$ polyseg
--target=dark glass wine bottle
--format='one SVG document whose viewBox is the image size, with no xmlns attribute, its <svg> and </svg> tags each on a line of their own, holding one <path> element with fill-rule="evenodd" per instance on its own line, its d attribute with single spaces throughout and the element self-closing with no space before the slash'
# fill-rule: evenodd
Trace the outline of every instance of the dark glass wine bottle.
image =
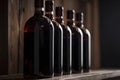
<svg viewBox="0 0 120 80">
<path fill-rule="evenodd" d="M 70 27 L 72 31 L 72 73 L 77 73 L 81 72 L 82 66 L 83 61 L 82 63 L 83 59 L 82 61 L 83 58 L 83 34 L 80 28 L 76 27 L 75 24 L 75 11 L 73 10 L 67 10 L 67 25 L 70 26 Z"/>
<path fill-rule="evenodd" d="M 81 29 L 83 33 L 83 72 L 89 72 L 91 67 L 91 35 L 89 31 L 85 26 L 84 28 L 84 13 L 83 12 L 81 13 L 76 13 L 76 27 L 77 25 L 80 29 L 81 27 Z"/>
<path fill-rule="evenodd" d="M 63 74 L 63 31 L 62 27 L 59 23 L 54 20 L 54 16 L 53 12 L 54 8 L 54 0 L 46 0 L 45 3 L 45 16 L 46 16 L 50 19 L 52 20 L 54 27 L 55 32 L 54 33 L 55 37 L 54 42 L 54 47 L 55 45 L 54 50 L 54 70 L 55 76 L 59 76 Z"/>
<path fill-rule="evenodd" d="M 64 12 L 64 8 L 62 7 L 56 7 L 55 11 L 56 13 L 56 20 L 60 25 L 61 23 L 61 25 L 63 29 L 63 74 L 66 75 L 67 74 L 71 74 L 72 70 L 71 72 L 72 68 L 71 70 L 72 66 L 72 60 L 71 62 L 72 58 L 71 60 L 72 56 L 72 33 L 70 28 L 66 25 L 65 25 L 63 20 L 64 16 L 63 14 Z"/>
<path fill-rule="evenodd" d="M 43 16 L 44 9 L 43 4 L 44 0 L 35 0 L 35 12 L 34 16 L 33 16 L 25 23 L 24 32 L 24 77 L 27 78 L 33 78 L 31 77 L 36 78 L 34 77 L 39 78 L 43 78 L 52 77 L 54 72 L 54 26 L 53 24 L 47 17 Z"/>
</svg>

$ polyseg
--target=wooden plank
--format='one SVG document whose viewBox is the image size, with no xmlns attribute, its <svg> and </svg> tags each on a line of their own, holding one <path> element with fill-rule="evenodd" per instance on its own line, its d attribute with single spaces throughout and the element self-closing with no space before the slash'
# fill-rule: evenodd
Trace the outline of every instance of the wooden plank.
<svg viewBox="0 0 120 80">
<path fill-rule="evenodd" d="M 92 71 L 88 73 L 80 73 L 76 74 L 66 75 L 56 77 L 43 79 L 35 79 L 38 80 L 99 80 L 106 79 L 111 80 L 111 79 L 116 77 L 120 77 L 120 70 L 95 70 L 93 71 Z M 24 80 L 22 75 L 12 75 L 10 76 L 6 75 L 2 75 L 4 76 L 0 76 L 0 79 L 13 80 Z"/>
<path fill-rule="evenodd" d="M 19 22 L 18 18 L 19 6 L 19 0 L 9 0 L 8 5 L 9 5 L 8 10 L 8 40 L 9 54 L 8 53 L 9 59 L 8 57 L 9 62 L 8 60 L 9 64 L 8 63 L 9 68 L 7 69 L 9 69 L 8 73 L 11 74 L 16 74 L 18 71 L 18 36 L 19 28 L 19 24 L 18 20 Z"/>
<path fill-rule="evenodd" d="M 23 39 L 24 37 L 23 32 L 25 23 L 32 15 L 33 17 L 34 9 L 34 0 L 9 0 L 9 4 L 8 19 L 8 35 L 9 33 L 8 37 L 9 41 L 8 39 L 9 47 L 9 75 L 16 74 L 22 74 L 23 72 L 23 61 L 24 59 L 23 60 L 24 55 L 23 57 L 24 42 L 23 44 L 24 39 Z"/>
<path fill-rule="evenodd" d="M 8 3 L 7 5 L 8 1 L 6 0 L 0 0 L 0 75 L 3 75 L 8 74 L 8 36 L 7 38 L 8 34 L 8 13 L 7 15 L 8 11 Z"/>
<path fill-rule="evenodd" d="M 46 79 L 38 79 L 41 80 L 52 80 L 50 79 L 55 80 L 100 80 L 109 78 L 110 79 L 115 77 L 119 77 L 120 75 L 120 70 L 99 70 L 95 71 L 92 71 L 88 73 L 75 74 L 62 76 L 63 77 L 57 77 Z"/>
<path fill-rule="evenodd" d="M 93 67 L 93 69 L 100 69 L 100 48 L 99 35 L 99 11 L 98 0 L 93 0 L 93 5 L 92 3 L 93 7 L 92 5 L 93 13 L 92 14 L 93 18 L 92 16 L 93 20 L 93 25 L 91 29 L 93 31 L 92 36 L 92 46 L 93 50 L 92 61 L 93 65 L 92 63 Z"/>
</svg>

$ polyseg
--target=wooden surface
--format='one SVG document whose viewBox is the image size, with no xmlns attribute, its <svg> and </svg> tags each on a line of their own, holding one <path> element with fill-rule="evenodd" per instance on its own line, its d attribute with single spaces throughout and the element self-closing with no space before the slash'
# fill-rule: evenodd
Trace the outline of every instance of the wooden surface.
<svg viewBox="0 0 120 80">
<path fill-rule="evenodd" d="M 9 47 L 8 51 L 9 49 L 8 53 L 9 51 L 8 56 L 9 56 L 8 61 L 8 67 L 9 65 L 8 71 L 9 69 L 8 73 L 10 74 L 14 74 L 18 72 L 18 42 L 19 28 L 19 22 L 18 18 L 19 12 L 18 14 L 19 10 L 19 5 L 15 5 L 18 4 L 19 4 L 19 0 L 8 0 L 8 6 L 9 4 L 8 9 L 8 47 Z"/>
<path fill-rule="evenodd" d="M 24 30 L 23 32 L 25 23 L 32 15 L 33 17 L 34 9 L 34 0 L 7 0 L 9 1 L 8 4 L 9 2 L 8 15 L 8 35 L 9 55 L 8 54 L 9 58 L 8 62 L 9 67 L 8 72 L 10 75 L 18 73 L 19 74 L 21 74 L 23 71 L 23 50 L 24 46 L 23 43 L 24 45 L 23 41 L 24 35 L 23 36 Z"/>
<path fill-rule="evenodd" d="M 109 78 L 109 79 L 120 76 L 120 70 L 100 70 L 98 71 L 92 71 L 89 73 L 75 74 L 65 76 L 61 77 L 51 78 L 53 79 L 49 78 L 51 79 L 45 79 L 48 80 L 100 80 Z M 43 79 L 38 79 L 41 80 L 45 80 Z"/>
<path fill-rule="evenodd" d="M 106 79 L 111 80 L 113 78 L 120 77 L 120 70 L 98 70 L 96 71 L 92 71 L 88 73 L 74 74 L 70 75 L 66 75 L 59 77 L 50 78 L 46 79 L 34 79 L 37 80 L 102 80 L 103 79 L 108 80 Z M 5 75 L 4 76 L 0 76 L 0 79 L 13 80 L 23 80 L 22 77 L 22 75 L 13 75 L 9 76 Z M 33 78 L 32 80 L 34 80 Z"/>
</svg>

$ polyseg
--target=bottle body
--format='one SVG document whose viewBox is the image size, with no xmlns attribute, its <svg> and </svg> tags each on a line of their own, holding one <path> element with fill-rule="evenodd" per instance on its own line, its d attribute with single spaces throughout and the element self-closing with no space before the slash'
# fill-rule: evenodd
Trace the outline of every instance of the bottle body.
<svg viewBox="0 0 120 80">
<path fill-rule="evenodd" d="M 83 61 L 83 34 L 81 30 L 82 29 L 80 29 L 75 26 L 71 25 L 70 27 L 72 31 L 72 73 L 80 73 L 82 71 Z"/>
<path fill-rule="evenodd" d="M 83 72 L 89 72 L 91 67 L 91 35 L 89 31 L 85 26 L 84 28 L 84 13 L 82 12 L 80 13 L 76 13 L 76 23 L 77 27 L 78 27 L 82 30 L 83 34 Z"/>
<path fill-rule="evenodd" d="M 72 34 L 71 30 L 68 26 L 64 25 L 63 16 L 64 18 L 64 14 L 63 11 L 64 13 L 64 8 L 61 6 L 55 8 L 56 16 L 56 21 L 62 26 L 63 32 L 63 73 L 64 75 L 69 74 L 71 74 L 72 70 Z"/>
<path fill-rule="evenodd" d="M 81 29 L 83 33 L 83 72 L 89 72 L 91 67 L 91 35 L 88 29 L 84 28 L 81 28 Z"/>
<path fill-rule="evenodd" d="M 60 25 L 63 27 L 63 73 L 64 75 L 69 74 L 73 73 L 72 72 L 72 34 L 71 29 L 67 26 L 66 26 L 63 24 Z"/>
<path fill-rule="evenodd" d="M 60 24 L 53 20 L 52 20 L 54 27 L 55 32 L 54 30 L 55 33 L 53 34 L 55 35 L 54 42 L 54 47 L 55 45 L 54 50 L 54 68 L 55 76 L 59 76 L 63 75 L 63 30 Z"/>
<path fill-rule="evenodd" d="M 54 13 L 53 15 L 54 5 L 54 1 L 52 0 L 46 0 L 45 3 L 45 16 L 46 16 L 52 21 L 54 26 L 54 29 L 55 33 L 54 31 L 55 36 L 54 43 L 55 41 L 54 47 L 55 45 L 54 50 L 55 54 L 54 55 L 54 68 L 55 76 L 61 76 L 63 73 L 63 30 L 60 24 L 54 20 L 54 15 L 53 17 Z"/>
<path fill-rule="evenodd" d="M 34 56 L 33 58 L 34 52 L 34 27 L 33 26 L 35 25 L 35 17 L 30 18 L 27 22 L 26 22 L 24 30 L 24 73 L 25 77 L 29 77 L 31 75 L 35 75 L 34 72 L 34 68 L 33 70 L 34 66 L 35 65 L 31 65 L 34 64 Z M 33 21 L 34 23 L 32 23 Z"/>
<path fill-rule="evenodd" d="M 38 78 L 52 77 L 54 74 L 54 27 L 52 23 L 48 18 L 41 16 L 36 16 L 35 14 L 35 16 L 28 20 L 28 21 L 25 26 L 24 31 L 24 73 L 27 75 L 37 75 L 40 77 Z M 32 33 L 28 30 L 30 29 L 34 31 Z M 29 31 L 31 34 L 29 35 Z M 28 38 L 28 36 L 29 37 L 29 41 Z"/>
</svg>

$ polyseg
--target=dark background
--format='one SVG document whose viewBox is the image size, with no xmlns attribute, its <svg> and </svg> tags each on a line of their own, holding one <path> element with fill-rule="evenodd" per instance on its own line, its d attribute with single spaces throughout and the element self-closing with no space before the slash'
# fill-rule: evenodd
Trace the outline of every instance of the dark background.
<svg viewBox="0 0 120 80">
<path fill-rule="evenodd" d="M 99 10 L 100 14 L 99 12 L 100 16 L 99 14 L 100 20 L 100 43 L 101 49 L 100 47 L 101 51 L 100 49 L 101 53 L 101 67 L 104 68 L 119 68 L 120 66 L 120 0 L 99 0 Z"/>
</svg>

